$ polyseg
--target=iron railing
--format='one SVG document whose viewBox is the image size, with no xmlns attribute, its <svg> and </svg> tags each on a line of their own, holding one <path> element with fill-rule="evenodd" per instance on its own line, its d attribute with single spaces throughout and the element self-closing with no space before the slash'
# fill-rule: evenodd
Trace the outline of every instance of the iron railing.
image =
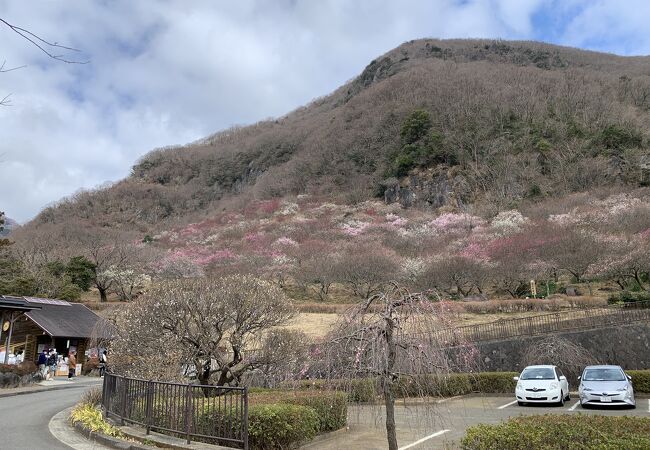
<svg viewBox="0 0 650 450">
<path fill-rule="evenodd" d="M 436 332 L 434 337 L 439 344 L 444 347 L 452 347 L 469 343 L 502 340 L 524 336 L 533 336 L 563 332 L 578 331 L 595 328 L 601 328 L 650 320 L 650 302 L 636 302 L 622 305 L 614 305 L 605 307 L 547 314 L 524 318 L 501 320 L 494 322 L 443 329 Z"/>
<path fill-rule="evenodd" d="M 188 444 L 192 440 L 222 445 L 240 447 L 248 450 L 248 395 L 246 387 L 229 387 L 172 383 L 142 380 L 106 373 L 103 380 L 102 406 L 105 415 L 119 420 L 123 426 L 126 423 L 136 424 L 146 428 L 147 435 L 152 430 L 185 438 Z"/>
</svg>

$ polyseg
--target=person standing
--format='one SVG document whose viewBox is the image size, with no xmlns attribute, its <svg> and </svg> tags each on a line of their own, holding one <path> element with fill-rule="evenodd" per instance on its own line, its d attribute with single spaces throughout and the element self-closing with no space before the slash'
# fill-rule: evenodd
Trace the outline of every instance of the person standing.
<svg viewBox="0 0 650 450">
<path fill-rule="evenodd" d="M 54 380 L 54 378 L 56 375 L 57 366 L 58 360 L 58 356 L 56 352 L 56 349 L 52 349 L 49 356 L 48 360 L 48 364 L 50 368 L 50 380 Z"/>
<path fill-rule="evenodd" d="M 47 376 L 47 361 L 48 359 L 47 354 L 45 349 L 44 348 L 40 354 L 39 354 L 37 362 L 38 368 L 40 373 L 44 380 Z"/>
<path fill-rule="evenodd" d="M 71 351 L 68 357 L 68 367 L 69 369 L 68 374 L 68 378 L 70 381 L 75 374 L 76 370 L 76 353 L 75 351 Z"/>
<path fill-rule="evenodd" d="M 103 377 L 106 370 L 107 360 L 107 352 L 105 349 L 101 354 L 99 360 L 99 369 L 100 377 Z"/>
</svg>

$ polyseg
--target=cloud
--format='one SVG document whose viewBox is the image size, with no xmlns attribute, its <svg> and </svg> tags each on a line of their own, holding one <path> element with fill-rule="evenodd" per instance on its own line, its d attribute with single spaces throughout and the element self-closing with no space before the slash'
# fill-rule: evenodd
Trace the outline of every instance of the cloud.
<svg viewBox="0 0 650 450">
<path fill-rule="evenodd" d="M 0 1 L 0 16 L 44 37 L 79 48 L 92 60 L 88 65 L 69 65 L 51 60 L 5 28 L 0 28 L 4 45 L 1 59 L 14 66 L 26 64 L 24 69 L 0 74 L 0 93 L 12 93 L 13 107 L 0 108 L 0 208 L 21 222 L 30 219 L 45 205 L 78 190 L 125 177 L 133 163 L 151 148 L 189 142 L 229 126 L 281 115 L 317 97 L 328 93 L 362 71 L 370 60 L 407 40 L 423 37 L 474 37 L 554 39 L 558 42 L 624 53 L 647 51 L 649 43 L 642 20 L 648 8 L 640 1 L 635 9 L 609 2 L 521 0 L 430 1 L 402 0 L 325 0 L 317 2 L 302 0 L 216 2 L 207 0 L 80 2 L 66 8 L 57 2 L 43 2 L 33 9 L 28 2 Z"/>
</svg>

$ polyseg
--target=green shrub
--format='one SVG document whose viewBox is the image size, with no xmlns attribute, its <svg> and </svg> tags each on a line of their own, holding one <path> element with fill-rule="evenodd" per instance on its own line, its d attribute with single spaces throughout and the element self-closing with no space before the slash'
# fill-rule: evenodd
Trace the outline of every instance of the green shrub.
<svg viewBox="0 0 650 450">
<path fill-rule="evenodd" d="M 348 402 L 363 403 L 374 402 L 379 394 L 378 379 L 370 377 L 368 378 L 361 378 L 348 380 L 342 379 L 338 379 L 328 380 L 324 379 L 302 380 L 298 386 L 299 389 L 316 390 L 321 390 L 345 392 L 348 396 Z"/>
<path fill-rule="evenodd" d="M 396 397 L 402 398 L 426 396 L 439 397 L 447 397 L 472 393 L 513 393 L 516 385 L 512 378 L 519 374 L 515 372 L 480 372 L 478 373 L 452 373 L 444 376 L 440 375 L 421 375 L 409 376 L 405 375 L 398 378 L 394 385 L 394 393 Z M 377 400 L 380 394 L 379 384 L 377 378 L 361 378 L 350 380 L 303 380 L 298 388 L 310 390 L 335 390 L 342 391 L 348 394 L 348 402 L 373 402 Z"/>
<path fill-rule="evenodd" d="M 249 411 L 249 443 L 253 449 L 283 449 L 295 447 L 301 442 L 310 440 L 317 434 L 319 425 L 319 417 L 313 408 L 305 406 L 289 404 L 265 404 L 250 406 Z"/>
<path fill-rule="evenodd" d="M 432 126 L 431 117 L 428 111 L 419 109 L 412 112 L 405 120 L 400 131 L 400 135 L 404 144 L 411 144 L 423 138 L 431 127 Z"/>
<path fill-rule="evenodd" d="M 631 127 L 615 125 L 609 125 L 603 129 L 599 137 L 600 143 L 607 149 L 637 148 L 642 146 L 643 138 L 642 134 L 637 130 Z"/>
<path fill-rule="evenodd" d="M 520 374 L 516 372 L 481 372 L 476 374 L 470 375 L 470 380 L 472 384 L 472 392 L 489 393 L 513 393 L 517 384 L 512 378 Z"/>
<path fill-rule="evenodd" d="M 461 443 L 463 450 L 490 450 L 494 449 L 507 450 L 532 449 L 584 449 L 588 448 L 640 450 L 650 448 L 650 418 L 618 416 L 596 416 L 578 414 L 574 415 L 549 415 L 518 417 L 497 425 L 480 425 L 469 428 Z"/>
<path fill-rule="evenodd" d="M 650 292 L 646 291 L 634 292 L 626 290 L 627 291 L 622 291 L 618 294 L 613 295 L 608 298 L 608 304 L 627 303 L 646 302 L 650 302 Z"/>
<path fill-rule="evenodd" d="M 336 393 L 330 393 L 315 395 L 299 395 L 286 398 L 285 403 L 304 406 L 312 408 L 317 414 L 319 420 L 318 433 L 337 430 L 345 426 L 347 422 L 347 394 L 340 392 Z"/>
<path fill-rule="evenodd" d="M 336 430 L 342 428 L 347 423 L 347 411 L 348 395 L 344 392 L 338 391 L 338 392 L 327 389 L 325 383 L 319 383 L 318 386 L 313 385 L 308 387 L 309 390 L 260 390 L 250 395 L 249 402 L 251 405 L 274 404 L 290 404 L 310 407 L 316 411 L 319 418 L 319 423 L 318 432 L 324 432 Z"/>
<path fill-rule="evenodd" d="M 629 370 L 625 372 L 632 378 L 633 389 L 635 393 L 650 393 L 650 370 Z"/>
</svg>

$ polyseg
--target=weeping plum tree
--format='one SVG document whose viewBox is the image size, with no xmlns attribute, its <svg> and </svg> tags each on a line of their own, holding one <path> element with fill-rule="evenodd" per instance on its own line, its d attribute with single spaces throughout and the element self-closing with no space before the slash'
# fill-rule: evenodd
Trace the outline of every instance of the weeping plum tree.
<svg viewBox="0 0 650 450">
<path fill-rule="evenodd" d="M 325 358 L 328 362 L 328 376 L 338 379 L 371 378 L 377 380 L 386 410 L 386 427 L 389 449 L 394 450 L 398 449 L 395 420 L 395 393 L 400 386 L 408 386 L 409 394 L 423 397 L 432 394 L 431 386 L 424 386 L 444 377 L 453 370 L 458 370 L 457 362 L 452 362 L 438 341 L 436 331 L 448 326 L 442 309 L 421 293 L 412 293 L 396 284 L 391 283 L 359 305 L 343 315 L 337 327 L 330 337 Z"/>
<path fill-rule="evenodd" d="M 283 355 L 290 354 L 291 339 L 280 339 L 271 332 L 272 328 L 286 323 L 294 314 L 294 309 L 282 290 L 272 283 L 246 275 L 233 275 L 220 278 L 179 279 L 163 281 L 152 286 L 143 297 L 131 304 L 117 321 L 118 334 L 112 347 L 114 369 L 123 374 L 147 378 L 183 379 L 183 374 L 195 374 L 200 384 L 238 385 L 245 374 L 262 366 L 268 371 L 271 363 L 282 363 Z M 266 335 L 273 336 L 274 346 L 264 346 Z M 262 351 L 249 351 L 261 347 Z"/>
</svg>

